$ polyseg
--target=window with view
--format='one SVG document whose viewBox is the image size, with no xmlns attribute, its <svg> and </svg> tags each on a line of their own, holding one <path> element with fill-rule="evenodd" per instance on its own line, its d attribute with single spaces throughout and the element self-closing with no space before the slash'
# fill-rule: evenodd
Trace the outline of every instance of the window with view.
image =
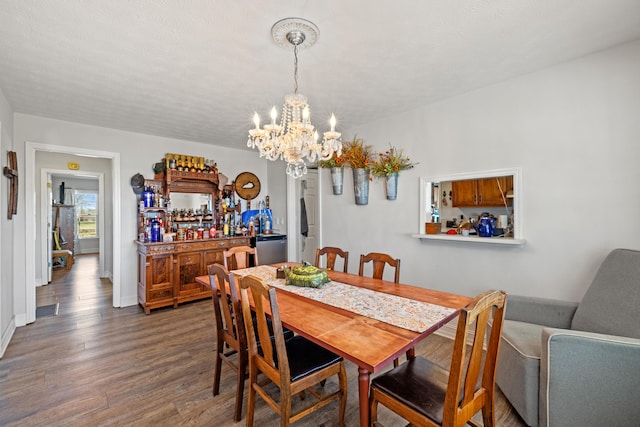
<svg viewBox="0 0 640 427">
<path fill-rule="evenodd" d="M 98 195 L 96 192 L 76 190 L 75 195 L 76 217 L 77 221 L 78 239 L 99 237 L 97 225 L 98 217 L 97 203 L 98 199 Z"/>
</svg>

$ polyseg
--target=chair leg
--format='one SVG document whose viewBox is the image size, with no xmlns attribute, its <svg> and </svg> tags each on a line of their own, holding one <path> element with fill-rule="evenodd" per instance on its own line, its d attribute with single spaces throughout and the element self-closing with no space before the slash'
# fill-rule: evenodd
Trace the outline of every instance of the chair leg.
<svg viewBox="0 0 640 427">
<path fill-rule="evenodd" d="M 374 390 L 370 390 L 370 406 L 369 410 L 370 414 L 370 425 L 372 426 L 376 425 L 377 421 L 377 409 L 378 403 L 376 398 L 375 400 L 375 397 Z"/>
<path fill-rule="evenodd" d="M 256 398 L 256 392 L 253 385 L 257 383 L 257 369 L 251 366 L 251 363 L 249 366 L 249 392 L 248 397 L 247 418 L 246 427 L 253 427 Z"/>
<path fill-rule="evenodd" d="M 215 366 L 214 371 L 214 379 L 212 388 L 213 396 L 217 396 L 219 393 L 220 379 L 221 375 L 222 361 L 222 347 L 221 343 L 219 343 L 216 350 Z"/>
<path fill-rule="evenodd" d="M 280 427 L 288 427 L 290 422 L 291 412 L 291 396 L 289 392 L 281 389 L 280 404 Z"/>
<path fill-rule="evenodd" d="M 394 368 L 399 366 L 399 359 L 397 358 L 393 360 L 393 364 Z"/>
<path fill-rule="evenodd" d="M 348 389 L 348 381 L 345 367 L 343 362 L 341 362 L 340 370 L 338 374 L 339 380 L 339 387 L 341 391 L 339 413 L 339 423 L 340 427 L 345 427 L 344 417 L 345 417 L 347 399 Z"/>
<path fill-rule="evenodd" d="M 244 392 L 244 388 L 246 372 L 246 361 L 239 356 L 238 360 L 237 383 L 236 391 L 235 404 L 234 421 L 237 422 L 241 420 L 242 416 L 242 411 Z"/>
<path fill-rule="evenodd" d="M 487 400 L 482 408 L 482 412 L 483 422 L 484 427 L 494 427 L 495 425 L 494 399 L 492 395 L 487 395 L 486 398 Z"/>
</svg>

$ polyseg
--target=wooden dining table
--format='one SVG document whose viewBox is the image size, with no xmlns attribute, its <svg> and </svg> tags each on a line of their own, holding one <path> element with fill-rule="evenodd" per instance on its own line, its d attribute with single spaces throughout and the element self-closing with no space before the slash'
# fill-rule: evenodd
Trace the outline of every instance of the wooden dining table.
<svg viewBox="0 0 640 427">
<path fill-rule="evenodd" d="M 370 378 L 371 374 L 381 371 L 395 359 L 408 351 L 412 352 L 415 345 L 456 317 L 462 308 L 470 302 L 472 298 L 455 294 L 355 275 L 334 271 L 327 271 L 331 280 L 358 287 L 453 309 L 449 314 L 430 326 L 427 330 L 416 332 L 295 294 L 278 287 L 276 291 L 281 320 L 283 325 L 304 337 L 354 363 L 358 368 L 358 388 L 360 423 L 362 427 L 369 426 L 369 411 L 368 407 Z M 209 276 L 201 276 L 196 279 L 199 283 L 209 286 Z"/>
</svg>

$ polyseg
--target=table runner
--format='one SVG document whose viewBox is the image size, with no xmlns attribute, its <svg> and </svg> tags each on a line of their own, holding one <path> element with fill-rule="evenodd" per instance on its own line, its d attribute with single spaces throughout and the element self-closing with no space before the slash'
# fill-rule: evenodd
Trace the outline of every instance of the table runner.
<svg viewBox="0 0 640 427">
<path fill-rule="evenodd" d="M 328 282 L 321 288 L 287 286 L 284 279 L 276 279 L 276 267 L 265 265 L 232 271 L 231 273 L 241 276 L 254 275 L 265 281 L 268 285 L 317 301 L 399 327 L 421 333 L 455 312 L 455 309 L 450 308 L 375 291 L 335 281 Z"/>
</svg>

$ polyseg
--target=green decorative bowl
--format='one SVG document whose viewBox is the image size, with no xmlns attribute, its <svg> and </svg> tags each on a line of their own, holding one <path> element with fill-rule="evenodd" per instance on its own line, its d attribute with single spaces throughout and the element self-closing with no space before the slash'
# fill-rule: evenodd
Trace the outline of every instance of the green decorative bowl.
<svg viewBox="0 0 640 427">
<path fill-rule="evenodd" d="M 303 265 L 285 269 L 286 285 L 305 287 L 320 288 L 326 283 L 330 281 L 326 271 L 311 265 Z"/>
</svg>

